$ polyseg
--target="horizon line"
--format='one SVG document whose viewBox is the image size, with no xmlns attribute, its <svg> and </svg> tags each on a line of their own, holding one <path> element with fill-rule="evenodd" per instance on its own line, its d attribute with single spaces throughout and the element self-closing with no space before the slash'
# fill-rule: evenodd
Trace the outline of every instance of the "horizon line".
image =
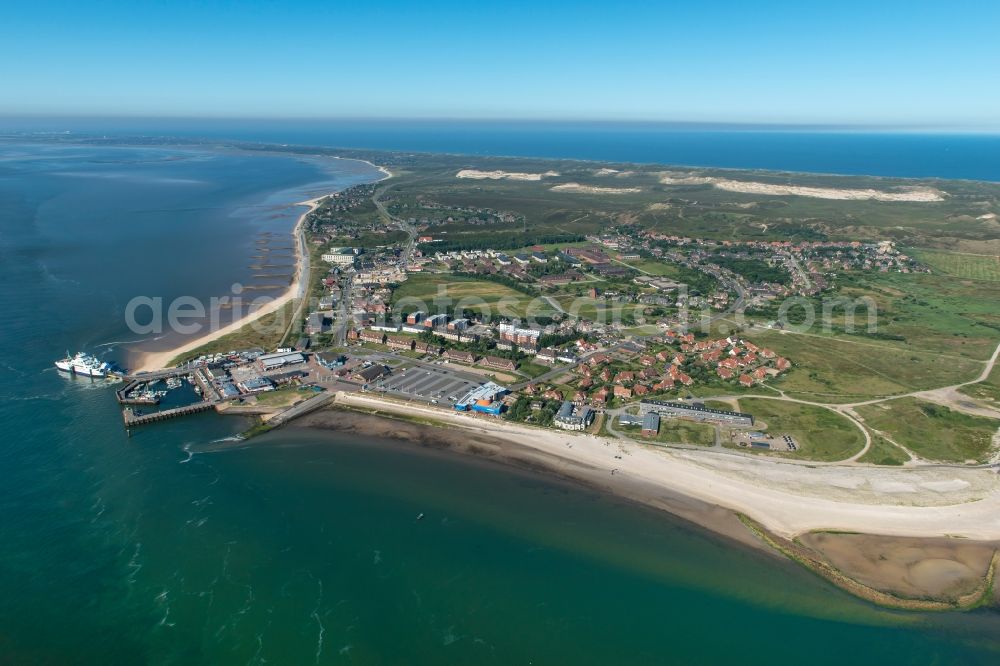
<svg viewBox="0 0 1000 666">
<path fill-rule="evenodd" d="M 1000 127 L 943 123 L 907 123 L 793 122 L 719 121 L 704 121 L 668 119 L 556 117 L 445 116 L 394 116 L 384 115 L 300 116 L 278 115 L 273 116 L 212 114 L 208 115 L 173 114 L 163 115 L 131 114 L 6 113 L 0 111 L 0 121 L 148 121 L 171 122 L 295 122 L 318 123 L 386 123 L 400 122 L 418 124 L 450 123 L 531 125 L 571 125 L 657 127 L 673 127 L 679 129 L 698 129 L 740 131 L 770 131 L 888 132 L 969 133 L 994 134 L 1000 133 Z"/>
</svg>

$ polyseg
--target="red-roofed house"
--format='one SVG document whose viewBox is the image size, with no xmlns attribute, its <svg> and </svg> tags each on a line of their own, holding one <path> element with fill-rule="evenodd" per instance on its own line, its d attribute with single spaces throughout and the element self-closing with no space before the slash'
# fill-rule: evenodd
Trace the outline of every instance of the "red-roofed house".
<svg viewBox="0 0 1000 666">
<path fill-rule="evenodd" d="M 652 387 L 655 391 L 663 391 L 670 390 L 674 388 L 674 379 L 667 377 L 660 382 L 656 384 Z"/>
<path fill-rule="evenodd" d="M 631 383 L 635 379 L 633 371 L 620 371 L 614 378 L 614 382 L 617 384 Z"/>
</svg>

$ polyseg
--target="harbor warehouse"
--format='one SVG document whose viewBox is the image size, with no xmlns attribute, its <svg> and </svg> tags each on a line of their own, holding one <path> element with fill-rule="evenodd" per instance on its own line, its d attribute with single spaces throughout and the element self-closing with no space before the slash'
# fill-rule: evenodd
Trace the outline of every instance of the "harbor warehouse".
<svg viewBox="0 0 1000 666">
<path fill-rule="evenodd" d="M 642 400 L 640 404 L 640 414 L 645 415 L 652 412 L 661 416 L 690 418 L 695 420 L 729 424 L 743 426 L 753 426 L 754 418 L 751 414 L 738 412 L 710 409 L 698 403 L 691 403 L 669 402 L 654 400 Z"/>
<path fill-rule="evenodd" d="M 270 370 L 286 366 L 306 362 L 303 353 L 291 351 L 292 352 L 281 352 L 262 355 L 257 359 L 263 370 Z"/>
</svg>

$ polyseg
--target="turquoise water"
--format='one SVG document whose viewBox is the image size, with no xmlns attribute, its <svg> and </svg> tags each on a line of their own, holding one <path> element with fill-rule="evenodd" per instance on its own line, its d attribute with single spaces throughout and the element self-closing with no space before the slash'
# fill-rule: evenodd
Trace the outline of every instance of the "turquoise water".
<svg viewBox="0 0 1000 666">
<path fill-rule="evenodd" d="M 0 663 L 111 664 L 371 664 L 438 663 L 457 664 L 924 663 L 992 664 L 1000 660 L 1000 616 L 994 611 L 938 615 L 889 613 L 853 599 L 791 563 L 736 547 L 660 514 L 557 481 L 471 459 L 378 440 L 287 429 L 244 443 L 232 439 L 246 424 L 207 413 L 125 434 L 111 388 L 57 375 L 50 363 L 67 348 L 87 347 L 112 356 L 122 350 L 121 303 L 133 294 L 161 288 L 168 297 L 188 288 L 214 293 L 245 268 L 244 250 L 191 240 L 294 219 L 273 214 L 311 188 L 350 183 L 373 174 L 351 163 L 318 164 L 281 157 L 152 149 L 58 149 L 21 146 L 19 156 L 0 146 L 0 369 L 0 577 Z M 214 259 L 203 285 L 176 255 Z M 131 178 L 60 176 L 58 172 L 113 169 L 129 173 Z M 173 180 L 201 180 L 197 193 Z M 98 250 L 98 257 L 82 258 L 81 249 Z"/>
</svg>

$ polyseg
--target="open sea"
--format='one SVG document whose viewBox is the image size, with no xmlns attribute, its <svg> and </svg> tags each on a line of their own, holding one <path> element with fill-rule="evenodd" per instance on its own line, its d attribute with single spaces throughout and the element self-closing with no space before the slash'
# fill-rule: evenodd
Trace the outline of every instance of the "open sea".
<svg viewBox="0 0 1000 666">
<path fill-rule="evenodd" d="M 476 155 L 538 157 L 729 168 L 896 177 L 962 179 L 1000 182 L 1000 134 L 918 131 L 858 130 L 768 126 L 732 126 L 694 123 L 650 123 L 539 121 L 395 120 L 124 119 L 74 118 L 21 119 L 0 116 L 0 133 L 24 133 L 157 136 L 247 141 L 279 144 Z"/>
<path fill-rule="evenodd" d="M 252 282 L 253 238 L 264 232 L 286 236 L 299 213 L 293 202 L 379 176 L 364 163 L 201 148 L 103 147 L 31 143 L 23 139 L 0 143 L 0 572 L 0 664 L 778 664 L 1000 664 L 1000 613 L 930 614 L 889 612 L 855 599 L 790 562 L 741 548 L 668 516 L 552 479 L 471 459 L 370 438 L 287 429 L 244 443 L 233 437 L 248 425 L 237 418 L 205 414 L 147 427 L 127 438 L 111 386 L 58 375 L 51 364 L 68 350 L 85 349 L 113 359 L 138 340 L 122 323 L 125 304 L 136 295 L 205 297 L 228 293 L 232 282 Z M 994 147 L 980 170 L 983 178 L 997 167 Z M 442 139 L 439 151 L 458 146 Z"/>
</svg>

